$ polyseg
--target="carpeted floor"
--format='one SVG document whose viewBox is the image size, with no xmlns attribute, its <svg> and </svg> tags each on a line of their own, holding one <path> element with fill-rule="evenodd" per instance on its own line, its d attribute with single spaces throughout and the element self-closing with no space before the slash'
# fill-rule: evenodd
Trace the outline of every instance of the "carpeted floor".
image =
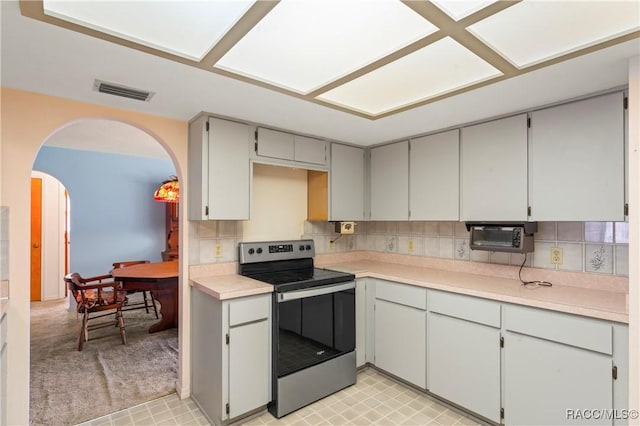
<svg viewBox="0 0 640 426">
<path fill-rule="evenodd" d="M 31 361 L 30 390 L 30 425 L 72 425 L 164 396 L 174 392 L 178 374 L 178 335 L 177 328 L 151 334 L 147 333 L 149 326 L 157 321 L 153 313 L 148 314 L 142 309 L 124 313 L 127 341 L 123 346 L 117 328 L 108 327 L 94 331 L 81 352 L 77 352 L 77 338 L 81 322 L 74 311 L 68 312 L 68 300 L 61 300 L 31 303 Z M 136 298 L 142 293 L 135 293 L 132 298 Z"/>
</svg>

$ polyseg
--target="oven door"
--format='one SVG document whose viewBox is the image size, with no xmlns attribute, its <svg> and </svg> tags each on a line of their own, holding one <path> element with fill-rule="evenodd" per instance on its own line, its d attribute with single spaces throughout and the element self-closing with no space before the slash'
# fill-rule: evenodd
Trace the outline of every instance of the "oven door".
<svg viewBox="0 0 640 426">
<path fill-rule="evenodd" d="M 355 347 L 355 281 L 342 283 L 276 294 L 277 320 L 274 324 L 274 337 L 276 341 L 274 347 L 277 351 L 276 371 L 279 378 L 353 351 Z"/>
</svg>

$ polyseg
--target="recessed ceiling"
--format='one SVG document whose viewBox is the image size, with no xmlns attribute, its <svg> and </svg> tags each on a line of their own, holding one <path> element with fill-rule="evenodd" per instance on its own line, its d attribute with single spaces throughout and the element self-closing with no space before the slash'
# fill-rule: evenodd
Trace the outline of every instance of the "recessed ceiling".
<svg viewBox="0 0 640 426">
<path fill-rule="evenodd" d="M 640 1 L 445 1 L 350 0 L 214 1 L 86 2 L 70 1 L 34 1 L 20 0 L 23 15 L 235 79 L 369 119 L 379 119 L 528 73 L 640 37 Z"/>
</svg>

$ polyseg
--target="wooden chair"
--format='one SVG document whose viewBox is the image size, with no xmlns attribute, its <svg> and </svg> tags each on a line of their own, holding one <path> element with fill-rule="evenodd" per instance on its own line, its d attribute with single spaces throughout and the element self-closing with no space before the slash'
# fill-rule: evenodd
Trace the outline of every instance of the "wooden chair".
<svg viewBox="0 0 640 426">
<path fill-rule="evenodd" d="M 119 290 L 121 284 L 111 280 L 111 275 L 105 275 L 87 278 L 83 278 L 77 273 L 72 273 L 65 276 L 65 280 L 77 303 L 77 312 L 82 315 L 82 324 L 78 339 L 78 351 L 81 351 L 85 342 L 89 341 L 89 332 L 99 328 L 118 326 L 120 332 L 122 343 L 126 345 L 126 338 L 125 327 L 122 312 L 122 307 L 126 298 L 126 292 Z M 90 325 L 88 321 L 109 316 L 114 316 L 115 313 L 115 320 L 111 321 L 104 321 Z M 99 312 L 102 314 L 92 316 L 92 314 Z"/>
<path fill-rule="evenodd" d="M 155 314 L 156 319 L 159 319 L 157 308 L 154 300 L 152 292 L 147 290 L 126 290 L 127 294 L 131 294 L 139 291 L 142 292 L 143 298 L 143 303 L 135 303 L 131 304 L 127 301 L 124 306 L 124 311 L 128 310 L 145 309 L 146 313 L 150 313 L 149 308 L 152 308 Z M 116 262 L 112 264 L 114 270 L 115 269 L 140 264 L 150 263 L 150 260 L 135 260 L 133 261 L 128 261 Z M 147 292 L 149 293 L 147 296 Z"/>
</svg>

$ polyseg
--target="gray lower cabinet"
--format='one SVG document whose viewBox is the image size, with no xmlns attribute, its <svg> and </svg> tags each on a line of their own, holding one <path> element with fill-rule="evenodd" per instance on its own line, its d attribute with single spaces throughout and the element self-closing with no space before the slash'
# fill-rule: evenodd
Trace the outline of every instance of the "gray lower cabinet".
<svg viewBox="0 0 640 426">
<path fill-rule="evenodd" d="M 211 422 L 217 425 L 225 423 L 258 409 L 265 407 L 271 398 L 271 295 L 269 294 L 220 301 L 197 289 L 192 288 L 192 397 Z"/>
<path fill-rule="evenodd" d="M 568 418 L 570 410 L 587 409 L 612 409 L 611 357 L 603 354 L 520 334 L 506 332 L 504 353 L 505 359 L 505 424 L 510 425 L 536 424 L 541 425 L 554 425 L 576 423 Z M 613 424 L 599 418 L 580 419 L 579 424 Z"/>
<path fill-rule="evenodd" d="M 364 287 L 361 279 L 357 291 L 357 348 L 365 346 L 369 352 L 358 355 L 358 366 L 369 361 L 380 369 L 490 421 L 507 425 L 627 424 L 628 392 L 628 327 L 624 324 L 442 291 L 368 278 Z M 366 319 L 370 312 L 374 320 Z"/>
<path fill-rule="evenodd" d="M 375 285 L 375 291 L 376 297 L 374 311 L 375 332 L 374 341 L 375 350 L 374 363 L 377 367 L 397 377 L 424 389 L 426 385 L 426 289 L 412 286 L 376 280 Z"/>
<path fill-rule="evenodd" d="M 7 356 L 7 345 L 6 341 L 7 333 L 7 315 L 5 312 L 0 319 L 0 425 L 7 425 L 7 369 L 8 365 Z"/>
<path fill-rule="evenodd" d="M 476 298 L 435 291 L 429 291 L 428 337 L 427 348 L 428 357 L 427 366 L 428 388 L 430 392 L 463 407 L 497 423 L 500 423 L 501 393 L 500 372 L 501 368 L 500 331 L 500 303 Z"/>
<path fill-rule="evenodd" d="M 621 335 L 616 339 L 622 341 L 615 345 L 613 330 L 618 326 L 605 321 L 519 306 L 506 306 L 504 310 L 504 326 L 505 330 L 503 354 L 504 400 L 504 423 L 508 425 L 536 424 L 541 425 L 580 424 L 613 424 L 611 415 L 614 409 L 622 409 L 627 407 L 614 405 L 614 368 L 618 369 L 618 375 L 629 375 L 623 360 L 616 366 L 616 361 L 622 354 L 613 355 L 614 347 L 625 344 L 626 336 Z M 618 403 L 626 399 L 621 396 Z"/>
</svg>

